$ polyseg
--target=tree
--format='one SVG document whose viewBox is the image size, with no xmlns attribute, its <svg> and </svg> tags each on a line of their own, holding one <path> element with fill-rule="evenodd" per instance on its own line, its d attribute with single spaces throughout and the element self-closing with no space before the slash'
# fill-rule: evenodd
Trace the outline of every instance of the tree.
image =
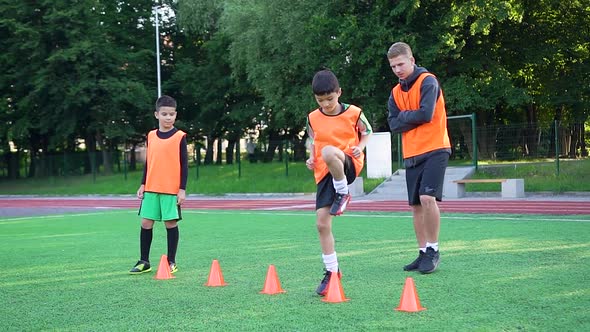
<svg viewBox="0 0 590 332">
<path fill-rule="evenodd" d="M 236 75 L 232 76 L 227 50 L 229 46 L 229 40 L 224 32 L 218 29 L 218 22 L 222 11 L 221 2 L 213 1 L 182 2 L 179 7 L 179 15 L 180 27 L 183 33 L 179 38 L 182 46 L 177 50 L 178 60 L 172 81 L 176 89 L 181 92 L 183 102 L 191 108 L 189 121 L 197 139 L 207 136 L 207 150 L 205 158 L 205 164 L 213 164 L 213 147 L 216 140 L 220 142 L 222 138 L 227 138 L 229 142 L 226 156 L 228 164 L 233 162 L 233 152 L 236 142 L 250 129 L 254 129 L 256 125 L 256 115 L 260 112 L 259 97 L 247 82 Z M 221 149 L 218 148 L 217 164 L 221 163 Z"/>
<path fill-rule="evenodd" d="M 95 149 L 94 141 L 102 147 L 104 164 L 107 171 L 111 169 L 109 149 L 135 132 L 130 125 L 145 108 L 149 94 L 141 73 L 150 54 L 145 47 L 146 25 L 151 15 L 151 1 L 144 0 L 131 3 L 87 0 L 74 3 L 63 1 L 31 1 L 16 3 L 1 2 L 0 8 L 12 14 L 0 22 L 9 37 L 1 41 L 10 52 L 1 59 L 10 68 L 6 79 L 2 81 L 2 94 L 10 101 L 7 108 L 17 113 L 13 132 L 24 139 L 15 141 L 20 149 L 28 149 L 31 153 L 30 175 L 44 175 L 34 162 L 59 151 L 72 151 L 76 149 L 75 138 L 85 137 L 88 150 L 92 153 Z"/>
</svg>

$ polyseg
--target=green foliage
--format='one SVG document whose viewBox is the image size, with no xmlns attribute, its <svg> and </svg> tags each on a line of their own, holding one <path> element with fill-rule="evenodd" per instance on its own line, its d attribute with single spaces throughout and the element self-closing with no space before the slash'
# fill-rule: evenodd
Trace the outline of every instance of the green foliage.
<svg viewBox="0 0 590 332">
<path fill-rule="evenodd" d="M 60 1 L 21 2 L 8 6 L 7 1 L 0 4 L 0 10 L 11 15 L 3 15 L 0 24 L 7 33 L 2 42 L 3 48 L 8 51 L 2 57 L 2 64 L 7 70 L 7 76 L 0 87 L 2 95 L 9 105 L 4 111 L 12 113 L 9 121 L 15 124 L 14 129 L 2 137 L 14 142 L 19 150 L 30 149 L 32 160 L 38 153 L 42 154 L 73 148 L 70 142 L 78 138 L 93 138 L 87 144 L 95 140 L 102 146 L 123 143 L 137 135 L 138 130 L 145 131 L 146 106 L 150 104 L 145 69 L 147 38 L 151 30 L 140 24 L 151 16 L 151 1 L 143 0 L 133 4 L 104 1 L 79 1 L 75 3 Z"/>
<path fill-rule="evenodd" d="M 219 18 L 223 11 L 224 0 L 194 0 L 192 1 L 182 1 L 178 2 L 178 23 L 189 35 L 194 33 L 198 35 L 203 34 L 213 34 L 218 30 Z"/>
<path fill-rule="evenodd" d="M 396 80 L 388 65 L 385 54 L 390 44 L 401 39 L 413 47 L 417 63 L 432 71 L 442 83 L 450 115 L 476 113 L 479 127 L 526 122 L 541 127 L 558 120 L 572 132 L 574 123 L 583 123 L 588 119 L 590 106 L 590 45 L 588 41 L 590 7 L 587 0 L 562 1 L 496 0 L 491 1 L 387 0 L 358 1 L 278 0 L 115 1 L 22 1 L 0 0 L 1 65 L 4 69 L 0 82 L 0 151 L 5 154 L 10 143 L 34 160 L 48 153 L 75 150 L 77 141 L 83 139 L 90 150 L 143 143 L 146 132 L 156 125 L 152 115 L 156 84 L 154 60 L 154 5 L 159 4 L 163 92 L 179 100 L 179 127 L 187 131 L 193 141 L 213 143 L 216 138 L 232 140 L 258 130 L 261 140 L 292 139 L 301 141 L 306 114 L 316 106 L 309 86 L 314 73 L 325 66 L 333 69 L 339 78 L 343 91 L 342 101 L 360 105 L 377 131 L 388 131 L 386 105 L 389 93 Z M 495 146 L 491 136 L 481 142 L 486 148 Z M 579 147 L 584 138 L 579 135 L 572 138 Z M 32 164 L 30 175 L 39 168 Z"/>
<path fill-rule="evenodd" d="M 274 129 L 292 128 L 299 132 L 304 127 L 306 114 L 313 108 L 313 99 L 309 89 L 312 76 L 326 58 L 327 54 L 317 58 L 313 52 L 322 46 L 317 39 L 315 45 L 310 45 L 307 27 L 316 14 L 320 16 L 325 6 L 312 7 L 313 1 L 291 1 L 282 0 L 273 2 L 263 1 L 228 1 L 221 20 L 222 31 L 230 37 L 229 54 L 229 61 L 235 72 L 234 77 L 245 77 L 263 97 L 266 115 L 264 123 Z M 326 35 L 311 30 L 312 34 L 323 39 L 330 38 Z M 315 15 L 307 15 L 313 9 Z"/>
</svg>

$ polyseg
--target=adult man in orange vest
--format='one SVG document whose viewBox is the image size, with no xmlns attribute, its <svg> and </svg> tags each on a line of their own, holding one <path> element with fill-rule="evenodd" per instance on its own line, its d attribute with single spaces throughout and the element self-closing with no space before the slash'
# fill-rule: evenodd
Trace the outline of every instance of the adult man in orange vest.
<svg viewBox="0 0 590 332">
<path fill-rule="evenodd" d="M 419 248 L 419 255 L 414 261 L 403 268 L 407 271 L 419 271 L 423 273 L 433 273 L 438 266 L 440 255 L 438 248 L 438 240 L 440 229 L 440 213 L 437 202 L 442 200 L 444 176 L 451 150 L 450 142 L 447 131 L 447 120 L 443 93 L 435 76 L 422 67 L 416 66 L 410 45 L 398 41 L 389 48 L 387 56 L 391 69 L 399 79 L 399 83 L 392 90 L 388 103 L 388 123 L 393 133 L 402 133 L 402 144 L 409 204 L 412 209 L 414 228 Z"/>
</svg>

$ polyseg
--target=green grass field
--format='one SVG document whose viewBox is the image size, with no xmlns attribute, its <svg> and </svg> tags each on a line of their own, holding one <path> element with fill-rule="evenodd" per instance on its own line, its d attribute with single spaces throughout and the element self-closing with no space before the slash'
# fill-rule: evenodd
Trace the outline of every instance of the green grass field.
<svg viewBox="0 0 590 332">
<path fill-rule="evenodd" d="M 525 192 L 552 192 L 556 193 L 571 192 L 590 192 L 590 159 L 584 160 L 573 160 L 561 161 L 559 165 L 559 176 L 557 173 L 557 166 L 555 162 L 521 163 L 487 165 L 483 165 L 472 178 L 523 178 L 525 181 Z M 500 191 L 501 186 L 498 183 L 494 184 L 466 184 L 466 191 Z"/>
<path fill-rule="evenodd" d="M 315 193 L 316 188 L 312 172 L 306 168 L 304 163 L 291 163 L 287 166 L 283 163 L 276 162 L 272 163 L 243 163 L 239 166 L 235 164 L 231 165 L 211 165 L 190 168 L 187 185 L 187 193 L 192 194 L 217 195 L 228 193 Z M 86 195 L 91 194 L 102 195 L 135 194 L 140 184 L 143 171 L 139 170 L 125 174 L 120 173 L 108 175 L 93 176 L 92 174 L 79 176 L 32 178 L 13 180 L 0 180 L 0 195 Z M 365 175 L 364 185 L 367 192 L 379 185 L 384 179 L 367 179 Z"/>
<path fill-rule="evenodd" d="M 334 220 L 334 232 L 343 276 L 342 284 L 349 303 L 324 303 L 313 293 L 322 275 L 322 265 L 315 225 L 315 215 L 311 212 L 184 211 L 178 257 L 179 271 L 172 280 L 154 280 L 154 273 L 132 276 L 126 273 L 138 259 L 139 221 L 136 211 L 122 210 L 73 215 L 0 219 L 0 264 L 2 275 L 0 282 L 0 329 L 6 331 L 121 331 L 134 330 L 157 331 L 187 330 L 200 331 L 427 331 L 589 331 L 590 265 L 590 216 L 549 216 L 445 214 L 442 219 L 441 242 L 441 264 L 438 271 L 430 275 L 404 272 L 401 267 L 415 258 L 416 250 L 411 219 L 409 213 L 349 213 Z M 398 306 L 405 279 L 413 276 L 421 303 L 427 310 L 417 313 L 393 311 Z M 286 293 L 275 295 L 260 294 L 269 264 L 274 264 Z M 151 260 L 155 268 L 166 249 L 164 225 L 156 225 Z M 204 286 L 213 259 L 219 260 L 227 286 L 214 288 Z"/>
</svg>

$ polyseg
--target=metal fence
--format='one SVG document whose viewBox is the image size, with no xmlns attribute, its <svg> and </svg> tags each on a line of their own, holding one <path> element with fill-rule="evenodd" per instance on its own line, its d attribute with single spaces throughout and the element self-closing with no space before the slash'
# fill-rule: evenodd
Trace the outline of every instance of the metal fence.
<svg viewBox="0 0 590 332">
<path fill-rule="evenodd" d="M 577 123 L 564 125 L 556 121 L 548 125 L 519 124 L 479 127 L 475 125 L 475 115 L 449 117 L 448 126 L 452 147 L 451 163 L 470 165 L 477 167 L 480 160 L 487 160 L 500 162 L 511 161 L 555 161 L 557 174 L 559 171 L 559 159 L 564 158 L 582 158 L 588 156 L 588 140 L 590 134 L 584 124 Z M 15 179 L 31 177 L 44 177 L 113 174 L 121 174 L 125 179 L 129 171 L 142 170 L 145 156 L 139 151 L 120 150 L 113 151 L 98 151 L 94 152 L 82 151 L 38 154 L 32 158 L 30 153 L 25 151 L 13 151 L 0 153 L 0 179 Z M 241 170 L 240 163 L 284 163 L 285 174 L 289 174 L 289 162 L 304 162 L 308 155 L 305 149 L 305 142 L 292 140 L 271 141 L 258 141 L 254 149 L 246 146 L 245 142 L 223 147 L 223 151 L 210 151 L 197 144 L 189 144 L 189 166 L 197 168 L 197 175 L 200 167 L 214 167 L 218 165 L 234 164 Z M 403 168 L 401 142 L 401 135 L 391 135 L 391 150 L 392 165 L 393 169 Z"/>
</svg>

